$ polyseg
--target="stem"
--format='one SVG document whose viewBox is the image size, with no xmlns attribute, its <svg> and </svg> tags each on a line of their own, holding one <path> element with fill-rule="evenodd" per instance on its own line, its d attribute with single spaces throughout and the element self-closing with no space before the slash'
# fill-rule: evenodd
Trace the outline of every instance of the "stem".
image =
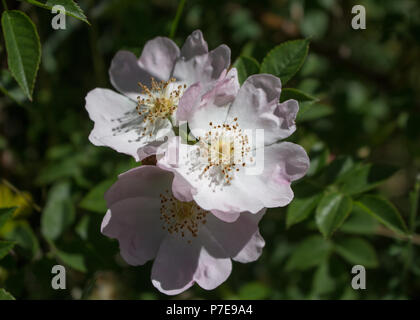
<svg viewBox="0 0 420 320">
<path fill-rule="evenodd" d="M 420 192 L 420 174 L 418 174 L 417 177 L 415 184 L 414 189 L 410 194 L 411 206 L 410 217 L 409 224 L 410 232 L 413 233 L 415 232 L 416 223 L 416 219 L 417 215 L 419 202 Z"/>
<path fill-rule="evenodd" d="M 175 35 L 179 22 L 181 16 L 186 0 L 180 0 L 180 2 L 177 9 L 176 15 L 172 24 L 170 33 L 169 38 L 173 39 Z"/>
<path fill-rule="evenodd" d="M 2 2 L 3 6 L 6 11 L 8 10 L 7 4 L 5 0 L 2 0 Z"/>
<path fill-rule="evenodd" d="M 408 241 L 413 244 L 418 245 L 420 245 L 420 235 L 416 234 L 411 234 L 413 235 L 409 236 L 400 235 L 394 232 L 393 231 L 382 226 L 381 226 L 374 232 L 378 235 L 384 236 L 386 237 Z"/>
</svg>

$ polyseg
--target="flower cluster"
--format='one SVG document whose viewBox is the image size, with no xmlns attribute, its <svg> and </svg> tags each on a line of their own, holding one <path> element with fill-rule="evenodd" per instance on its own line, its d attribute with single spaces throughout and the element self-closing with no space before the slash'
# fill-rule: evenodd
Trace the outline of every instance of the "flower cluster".
<svg viewBox="0 0 420 320">
<path fill-rule="evenodd" d="M 230 66 L 230 49 L 224 44 L 209 52 L 201 31 L 195 31 L 186 40 L 181 49 L 169 38 L 158 37 L 147 42 L 139 59 L 127 51 L 119 51 L 112 61 L 109 72 L 112 85 L 121 93 L 106 89 L 95 88 L 86 96 L 86 108 L 95 125 L 88 139 L 95 145 L 109 147 L 132 156 L 139 162 L 153 155 L 156 164 L 139 166 L 119 176 L 118 181 L 105 193 L 108 209 L 101 227 L 102 234 L 119 240 L 121 255 L 128 264 L 137 266 L 154 259 L 151 276 L 153 285 L 166 294 L 179 294 L 196 283 L 204 289 L 214 289 L 227 279 L 232 269 L 232 259 L 244 263 L 255 261 L 260 256 L 265 243 L 259 232 L 258 225 L 267 208 L 280 207 L 289 204 L 293 197 L 291 182 L 304 176 L 309 166 L 308 156 L 301 146 L 288 142 L 280 142 L 295 131 L 295 118 L 298 111 L 298 101 L 290 100 L 280 103 L 281 79 L 268 74 L 251 75 L 240 87 L 236 69 Z"/>
</svg>

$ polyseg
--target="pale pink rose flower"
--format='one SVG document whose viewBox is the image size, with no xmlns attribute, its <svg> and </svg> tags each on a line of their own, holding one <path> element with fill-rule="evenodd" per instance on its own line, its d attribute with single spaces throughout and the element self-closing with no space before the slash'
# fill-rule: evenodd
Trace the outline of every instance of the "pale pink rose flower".
<svg viewBox="0 0 420 320">
<path fill-rule="evenodd" d="M 107 192 L 105 196 L 109 208 L 103 220 L 101 228 L 102 233 L 119 241 L 121 255 L 128 264 L 135 266 L 142 265 L 148 261 L 154 259 L 151 276 L 153 285 L 162 292 L 169 295 L 179 294 L 189 288 L 195 283 L 207 290 L 214 289 L 228 278 L 232 269 L 232 260 L 245 263 L 257 260 L 260 256 L 265 243 L 259 232 L 258 223 L 265 212 L 265 208 L 256 214 L 244 213 L 234 223 L 227 223 L 202 209 L 192 200 L 191 195 L 184 191 L 189 189 L 186 181 L 170 172 L 155 166 L 141 166 L 120 175 L 118 180 Z"/>
<path fill-rule="evenodd" d="M 181 49 L 169 38 L 159 37 L 147 42 L 139 59 L 130 51 L 119 51 L 113 59 L 109 71 L 111 83 L 121 94 L 109 89 L 97 88 L 89 92 L 86 97 L 86 108 L 90 117 L 94 122 L 94 127 L 88 139 L 97 146 L 108 146 L 119 152 L 131 155 L 138 161 L 139 157 L 137 150 L 157 141 L 163 141 L 167 137 L 174 136 L 173 125 L 177 125 L 176 112 L 179 101 L 185 91 L 194 84 L 199 83 L 203 94 L 210 90 L 227 75 L 226 71 L 230 64 L 230 50 L 226 45 L 222 45 L 209 52 L 207 44 L 200 30 L 196 30 L 188 37 Z"/>
<path fill-rule="evenodd" d="M 309 159 L 304 149 L 297 144 L 279 141 L 293 134 L 296 128 L 295 119 L 298 109 L 298 101 L 290 100 L 280 103 L 281 84 L 280 79 L 268 74 L 259 74 L 248 77 L 234 97 L 219 96 L 219 92 L 229 91 L 231 83 L 221 82 L 205 95 L 200 95 L 199 83 L 187 89 L 180 102 L 178 109 L 178 120 L 187 121 L 192 134 L 200 140 L 197 144 L 183 144 L 178 136 L 170 138 L 167 144 L 160 147 L 157 165 L 167 170 L 174 172 L 176 176 L 188 181 L 191 188 L 188 192 L 200 207 L 212 212 L 225 221 L 233 221 L 239 217 L 239 213 L 245 211 L 256 213 L 263 208 L 281 207 L 290 203 L 294 196 L 291 187 L 291 182 L 304 176 L 309 168 Z"/>
</svg>

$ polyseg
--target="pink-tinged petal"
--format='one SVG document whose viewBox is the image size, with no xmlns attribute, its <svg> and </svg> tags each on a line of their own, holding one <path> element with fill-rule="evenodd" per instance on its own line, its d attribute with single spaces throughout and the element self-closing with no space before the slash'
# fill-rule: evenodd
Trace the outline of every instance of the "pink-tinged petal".
<svg viewBox="0 0 420 320">
<path fill-rule="evenodd" d="M 258 224 L 267 209 L 262 209 L 259 213 L 253 214 L 246 212 L 241 213 L 239 218 L 235 222 L 229 223 L 223 221 L 213 216 L 207 216 L 207 222 L 205 226 L 213 237 L 227 253 L 231 257 L 235 257 L 243 263 L 253 261 L 257 259 L 261 253 L 263 245 L 260 238 L 254 235 L 258 232 Z"/>
<path fill-rule="evenodd" d="M 162 242 L 152 268 L 151 278 L 154 286 L 160 291 L 169 295 L 176 295 L 186 290 L 194 284 L 194 277 L 197 267 L 201 248 L 201 244 L 197 241 L 194 241 L 190 244 L 186 241 L 175 236 L 167 235 Z"/>
<path fill-rule="evenodd" d="M 201 94 L 201 90 L 202 92 L 201 86 L 199 82 L 198 82 L 188 87 L 188 88 L 184 93 L 179 101 L 178 107 L 176 113 L 176 117 L 178 121 L 188 121 L 192 114 L 195 107 L 200 104 Z"/>
<path fill-rule="evenodd" d="M 290 134 L 294 132 L 296 128 L 295 124 L 295 120 L 299 109 L 299 106 L 297 101 L 293 99 L 289 99 L 291 100 L 288 100 L 278 104 L 277 107 L 274 112 L 274 115 L 283 120 L 281 124 L 281 128 L 284 130 L 289 130 Z"/>
<path fill-rule="evenodd" d="M 255 213 L 263 208 L 262 202 L 243 191 L 242 185 L 222 185 L 214 186 L 209 176 L 202 176 L 203 170 L 196 170 L 191 168 L 191 154 L 195 154 L 200 146 L 194 145 L 189 145 L 181 143 L 180 137 L 174 137 L 169 139 L 165 153 L 160 156 L 157 162 L 157 166 L 175 173 L 175 175 L 179 175 L 188 181 L 194 191 L 192 192 L 193 198 L 199 206 L 208 211 L 215 211 L 230 213 L 248 211 Z M 232 215 L 225 215 L 219 214 L 219 218 L 228 221 L 232 221 Z"/>
<path fill-rule="evenodd" d="M 186 179 L 179 175 L 175 174 L 174 177 L 172 184 L 172 192 L 175 197 L 179 200 L 183 202 L 188 202 L 193 201 L 193 196 L 196 192 L 195 190 Z"/>
<path fill-rule="evenodd" d="M 251 238 L 249 241 L 241 251 L 234 257 L 233 256 L 233 260 L 242 263 L 247 263 L 255 261 L 261 256 L 263 248 L 264 248 L 265 244 L 265 242 L 261 235 L 259 231 L 257 231 Z"/>
<path fill-rule="evenodd" d="M 86 97 L 86 107 L 90 118 L 95 122 L 94 127 L 89 136 L 89 140 L 95 145 L 100 146 L 108 146 L 119 152 L 129 154 L 138 160 L 137 149 L 146 144 L 146 138 L 141 137 L 140 129 L 142 122 L 135 109 L 136 105 L 132 100 L 111 90 L 96 88 L 88 93 Z M 167 128 L 168 133 L 173 129 Z"/>
<path fill-rule="evenodd" d="M 108 207 L 111 207 L 113 204 L 125 199 L 140 197 L 154 198 L 158 199 L 163 190 L 170 189 L 174 175 L 171 172 L 165 171 L 155 166 L 148 165 L 144 165 L 132 169 L 118 176 L 118 179 L 105 194 L 105 198 Z"/>
<path fill-rule="evenodd" d="M 175 62 L 178 58 L 180 54 L 180 51 L 178 47 L 171 39 L 163 37 L 157 37 L 152 40 L 148 41 L 144 47 L 139 61 L 139 65 L 150 73 L 154 77 L 158 80 L 162 80 L 166 81 L 171 77 Z"/>
<path fill-rule="evenodd" d="M 165 138 L 160 141 L 161 140 L 151 142 L 143 147 L 139 148 L 137 152 L 139 161 L 141 161 L 148 157 L 153 155 L 157 155 L 159 149 L 167 142 L 168 138 L 174 136 L 174 132 L 172 130 Z"/>
<path fill-rule="evenodd" d="M 205 86 L 218 79 L 224 70 L 228 68 L 230 64 L 230 50 L 226 45 L 222 45 L 207 53 L 199 56 L 195 56 L 188 60 L 181 57 L 175 64 L 173 76 L 177 79 L 184 82 L 188 85 L 191 85 L 198 82 Z"/>
<path fill-rule="evenodd" d="M 121 200 L 115 203 L 111 206 L 104 218 L 101 228 L 101 232 L 108 237 L 117 239 L 119 242 L 121 255 L 128 264 L 136 266 L 141 265 L 154 258 L 158 251 L 161 242 L 165 234 L 158 214 L 160 206 L 160 202 L 158 198 L 138 197 Z"/>
<path fill-rule="evenodd" d="M 232 264 L 229 254 L 219 244 L 205 228 L 201 228 L 198 241 L 202 242 L 202 247 L 200 253 L 197 268 L 194 274 L 194 279 L 201 288 L 208 290 L 213 290 L 225 281 L 227 280 L 232 270 Z"/>
<path fill-rule="evenodd" d="M 221 124 L 225 121 L 230 103 L 233 101 L 239 89 L 239 84 L 237 76 L 237 70 L 233 67 L 227 74 L 226 71 L 222 72 L 221 76 L 213 86 L 208 92 L 204 93 L 201 85 L 199 83 L 189 88 L 194 88 L 190 93 L 188 89 L 181 99 L 178 109 L 182 114 L 182 120 L 188 121 L 189 127 L 194 135 L 198 137 L 199 136 L 209 129 L 209 123 L 210 121 L 216 124 Z M 184 100 L 185 94 L 187 95 Z"/>
<path fill-rule="evenodd" d="M 211 210 L 211 213 L 219 219 L 225 222 L 229 223 L 234 222 L 240 217 L 241 213 L 239 212 L 225 212 L 217 210 Z"/>
<path fill-rule="evenodd" d="M 181 56 L 187 60 L 191 59 L 195 56 L 202 55 L 208 52 L 208 47 L 207 43 L 204 39 L 202 32 L 199 30 L 195 30 L 192 34 L 188 36 L 181 50 Z"/>
<path fill-rule="evenodd" d="M 296 180 L 305 175 L 309 167 L 309 159 L 304 149 L 299 145 L 287 142 L 283 142 L 264 147 L 264 158 L 263 169 L 261 173 L 253 175 L 246 170 L 240 171 L 235 177 L 232 182 L 237 188 L 242 190 L 242 193 L 246 194 L 254 199 L 259 201 L 263 206 L 268 208 L 285 206 L 291 202 L 294 195 L 290 185 L 292 181 Z"/>
<path fill-rule="evenodd" d="M 310 162 L 309 158 L 304 148 L 296 144 L 288 142 L 284 142 L 278 143 L 265 148 L 265 156 L 267 159 L 267 166 L 275 169 L 274 173 L 282 176 L 282 177 L 275 175 L 273 178 L 278 180 L 283 179 L 290 181 L 294 181 L 303 177 L 307 172 L 309 168 Z"/>
<path fill-rule="evenodd" d="M 131 52 L 122 50 L 117 52 L 112 61 L 109 71 L 110 80 L 112 84 L 118 91 L 131 98 L 132 100 L 137 101 L 137 98 L 141 92 L 141 89 L 138 84 L 139 82 L 149 86 L 150 84 L 152 75 L 146 70 L 140 66 L 137 57 Z"/>
<path fill-rule="evenodd" d="M 278 104 L 281 91 L 281 84 L 280 79 L 268 74 L 251 75 L 243 84 L 238 93 L 229 111 L 227 122 L 231 122 L 235 117 L 241 129 L 246 130 L 264 129 L 264 144 L 268 145 L 285 138 L 292 134 L 295 129 L 293 120 L 296 115 L 297 110 L 292 108 L 297 106 L 288 103 Z"/>
</svg>

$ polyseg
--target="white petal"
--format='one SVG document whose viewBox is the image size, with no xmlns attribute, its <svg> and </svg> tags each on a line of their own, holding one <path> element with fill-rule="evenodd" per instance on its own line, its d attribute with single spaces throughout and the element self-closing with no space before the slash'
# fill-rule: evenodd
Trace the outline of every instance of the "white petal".
<svg viewBox="0 0 420 320">
<path fill-rule="evenodd" d="M 156 122 L 153 128 L 152 136 L 142 136 L 144 126 L 148 124 L 143 122 L 136 110 L 136 103 L 128 98 L 116 93 L 111 90 L 98 88 L 89 92 L 86 98 L 86 107 L 90 117 L 95 123 L 94 127 L 90 134 L 89 139 L 92 143 L 98 146 L 107 146 L 112 148 L 119 152 L 128 154 L 139 160 L 137 150 L 149 143 L 158 140 L 163 141 L 165 137 L 172 135 L 172 126 L 169 120 L 164 120 Z"/>
</svg>

